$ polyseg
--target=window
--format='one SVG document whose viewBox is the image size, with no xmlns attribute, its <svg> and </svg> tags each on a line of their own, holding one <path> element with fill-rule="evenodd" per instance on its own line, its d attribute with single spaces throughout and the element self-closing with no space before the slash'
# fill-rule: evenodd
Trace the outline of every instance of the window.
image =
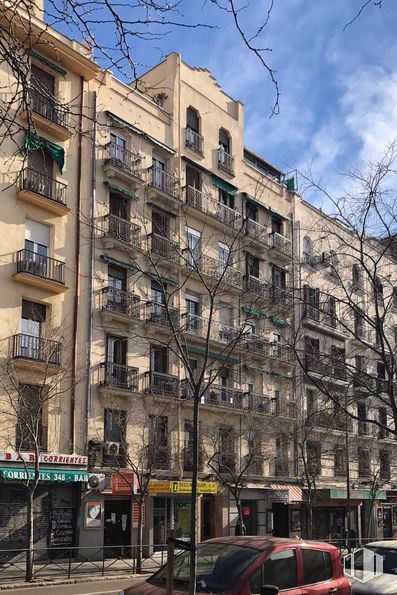
<svg viewBox="0 0 397 595">
<path fill-rule="evenodd" d="M 331 554 L 329 552 L 325 551 L 301 548 L 303 568 L 303 585 L 310 585 L 326 581 L 333 578 Z"/>
<path fill-rule="evenodd" d="M 54 98 L 55 90 L 55 77 L 49 73 L 43 70 L 34 64 L 31 64 L 31 83 L 33 88 L 36 89 L 47 98 L 52 99 Z"/>
<path fill-rule="evenodd" d="M 361 267 L 358 263 L 354 263 L 352 266 L 352 289 L 353 289 L 357 291 L 361 291 L 363 288 L 363 272 Z"/>
<path fill-rule="evenodd" d="M 231 265 L 230 258 L 230 250 L 228 246 L 226 244 L 219 242 L 218 244 L 218 248 L 219 264 L 220 274 L 222 274 L 226 268 L 230 265 Z"/>
<path fill-rule="evenodd" d="M 186 114 L 187 128 L 195 132 L 195 133 L 199 133 L 199 118 L 198 113 L 194 108 L 188 107 L 187 110 Z"/>
<path fill-rule="evenodd" d="M 36 179 L 29 180 L 29 184 L 33 185 L 29 187 L 32 191 L 51 197 L 52 195 L 51 182 L 48 178 L 53 178 L 53 166 L 54 162 L 51 156 L 46 152 L 41 149 L 36 150 L 28 153 L 28 166 L 33 170 L 35 174 L 39 174 Z"/>
<path fill-rule="evenodd" d="M 109 212 L 111 216 L 116 217 L 123 220 L 129 220 L 129 205 L 128 201 L 118 194 L 114 193 L 110 193 L 109 198 Z"/>
<path fill-rule="evenodd" d="M 194 265 L 198 266 L 201 256 L 201 233 L 193 228 L 187 227 L 187 242 L 186 259 L 188 264 L 192 266 Z"/>
<path fill-rule="evenodd" d="M 320 294 L 319 289 L 311 287 L 308 285 L 304 285 L 304 316 L 313 320 L 319 321 L 320 316 L 319 305 L 319 296 Z"/>
<path fill-rule="evenodd" d="M 115 290 L 126 291 L 126 269 L 116 266 L 108 264 L 108 286 Z"/>
<path fill-rule="evenodd" d="M 258 208 L 257 204 L 252 201 L 248 200 L 246 202 L 246 218 L 257 222 L 258 220 Z"/>
<path fill-rule="evenodd" d="M 319 340 L 312 337 L 306 336 L 305 339 L 305 363 L 306 367 L 310 369 L 315 368 L 319 360 L 320 350 L 319 344 Z"/>
<path fill-rule="evenodd" d="M 255 571 L 250 580 L 250 591 L 252 595 L 259 595 L 262 585 L 275 585 L 281 590 L 294 588 L 298 585 L 296 549 L 286 549 L 275 553 L 269 557 L 263 565 Z"/>
<path fill-rule="evenodd" d="M 50 239 L 50 227 L 44 224 L 32 220 L 26 219 L 25 226 L 25 251 L 28 251 L 33 261 L 40 265 L 45 266 L 47 253 L 49 251 Z"/>
<path fill-rule="evenodd" d="M 16 444 L 17 450 L 32 450 L 37 445 L 44 451 L 47 447 L 47 429 L 43 424 L 43 406 L 45 402 L 45 394 L 42 393 L 45 387 L 27 384 L 19 384 L 19 397 L 17 421 L 16 432 Z"/>
<path fill-rule="evenodd" d="M 338 320 L 338 312 L 339 302 L 337 302 L 336 298 L 332 296 L 327 296 L 325 300 L 323 305 L 324 317 L 324 323 L 332 328 L 336 328 Z"/>
<path fill-rule="evenodd" d="M 219 147 L 222 153 L 222 151 L 227 153 L 230 154 L 230 139 L 229 135 L 226 130 L 220 128 L 219 133 Z"/>
<path fill-rule="evenodd" d="M 45 357 L 43 340 L 42 339 L 43 331 L 46 318 L 46 306 L 26 300 L 22 300 L 21 325 L 21 332 L 19 349 L 21 357 L 34 360 L 41 360 Z"/>
<path fill-rule="evenodd" d="M 114 409 L 110 409 L 106 408 L 104 411 L 104 441 L 109 442 L 116 442 L 120 444 L 124 444 L 126 440 L 126 430 L 127 412 L 124 410 Z"/>
<path fill-rule="evenodd" d="M 198 318 L 200 311 L 200 301 L 198 296 L 191 294 L 186 293 L 185 296 L 186 325 L 186 331 L 198 332 L 199 328 L 200 322 Z"/>
<path fill-rule="evenodd" d="M 168 419 L 166 416 L 150 415 L 149 418 L 148 465 L 149 468 L 158 469 L 169 469 L 169 457 L 168 434 Z"/>
<path fill-rule="evenodd" d="M 315 391 L 312 389 L 307 389 L 306 392 L 307 412 L 307 416 L 309 417 L 313 415 L 317 412 L 317 397 Z"/>
<path fill-rule="evenodd" d="M 395 309 L 397 309 L 397 287 L 393 287 L 392 294 L 392 307 Z"/>
<path fill-rule="evenodd" d="M 272 217 L 271 226 L 272 224 L 272 233 L 276 233 L 282 235 L 283 230 L 283 226 L 282 221 L 280 218 L 276 217 Z"/>
<path fill-rule="evenodd" d="M 313 254 L 313 244 L 311 238 L 308 236 L 304 236 L 303 241 L 303 257 L 305 262 L 309 262 L 311 257 Z"/>
<path fill-rule="evenodd" d="M 127 143 L 125 138 L 121 136 L 118 132 L 110 131 L 110 138 L 109 157 L 123 163 L 127 163 L 128 159 L 126 150 L 127 146 Z"/>
<path fill-rule="evenodd" d="M 371 472 L 370 461 L 370 450 L 365 448 L 358 448 L 358 471 L 359 477 L 369 477 Z"/>
<path fill-rule="evenodd" d="M 387 428 L 388 426 L 388 422 L 387 409 L 384 407 L 380 407 L 378 410 L 378 417 L 379 423 L 386 427 L 379 427 L 378 430 L 378 438 L 380 439 L 384 439 L 388 437 L 389 436 L 389 432 Z"/>
<path fill-rule="evenodd" d="M 346 470 L 347 460 L 346 453 L 345 449 L 341 448 L 339 448 L 335 451 L 334 456 L 334 475 L 337 476 L 345 476 L 346 474 Z"/>
<path fill-rule="evenodd" d="M 219 432 L 219 471 L 222 473 L 226 473 L 234 471 L 236 462 L 235 457 L 235 435 L 233 429 L 229 427 L 222 427 Z M 226 383 L 228 378 L 225 376 L 219 381 Z"/>
<path fill-rule="evenodd" d="M 360 401 L 357 405 L 357 415 L 359 419 L 358 422 L 358 431 L 359 435 L 366 435 L 367 433 L 367 408 L 365 403 L 361 402 Z"/>
<path fill-rule="evenodd" d="M 251 276 L 256 278 L 259 279 L 260 275 L 260 259 L 252 254 L 246 253 L 246 272 L 247 276 Z"/>
<path fill-rule="evenodd" d="M 308 470 L 311 475 L 319 475 L 321 472 L 321 445 L 317 443 L 312 442 L 308 442 L 306 451 L 307 461 Z"/>
<path fill-rule="evenodd" d="M 127 338 L 120 338 L 112 336 L 107 336 L 107 361 L 111 363 L 116 364 L 120 366 L 126 366 L 127 342 Z"/>
<path fill-rule="evenodd" d="M 381 450 L 379 454 L 380 472 L 380 478 L 383 479 L 390 479 L 390 474 L 391 470 L 390 465 L 390 459 L 391 461 L 390 453 L 389 451 Z"/>
<path fill-rule="evenodd" d="M 354 334 L 357 339 L 361 339 L 361 340 L 365 338 L 365 324 L 364 313 L 362 309 L 356 306 L 354 308 Z"/>
<path fill-rule="evenodd" d="M 165 237 L 168 238 L 170 234 L 170 219 L 167 214 L 156 211 L 152 211 L 152 233 L 157 235 L 161 237 Z"/>
<path fill-rule="evenodd" d="M 186 185 L 189 187 L 199 190 L 201 190 L 201 179 L 200 172 L 199 170 L 188 165 L 186 167 Z M 200 204 L 198 205 L 194 205 L 202 208 L 203 206 L 204 205 Z"/>
<path fill-rule="evenodd" d="M 272 269 L 272 278 L 273 286 L 277 288 L 285 288 L 286 286 L 286 272 L 282 269 L 278 268 L 280 267 L 273 266 Z"/>
<path fill-rule="evenodd" d="M 157 346 L 152 344 L 150 353 L 151 355 L 151 371 L 156 373 L 163 374 L 168 374 L 168 351 L 166 347 Z"/>
<path fill-rule="evenodd" d="M 345 349 L 335 346 L 331 346 L 331 355 L 332 373 L 333 377 L 340 379 L 346 379 L 345 356 Z"/>
</svg>

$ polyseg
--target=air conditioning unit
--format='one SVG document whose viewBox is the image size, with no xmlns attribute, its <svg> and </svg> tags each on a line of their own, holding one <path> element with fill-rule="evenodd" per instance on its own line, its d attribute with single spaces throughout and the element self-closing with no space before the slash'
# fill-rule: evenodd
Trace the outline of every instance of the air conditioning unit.
<svg viewBox="0 0 397 595">
<path fill-rule="evenodd" d="M 120 443 L 118 442 L 113 442 L 107 441 L 109 442 L 105 442 L 104 448 L 105 454 L 115 456 L 119 454 L 120 450 Z"/>
</svg>

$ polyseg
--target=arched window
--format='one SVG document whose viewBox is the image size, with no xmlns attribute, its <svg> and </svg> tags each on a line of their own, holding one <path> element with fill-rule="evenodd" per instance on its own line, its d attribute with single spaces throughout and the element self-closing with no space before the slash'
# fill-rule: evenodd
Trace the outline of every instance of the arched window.
<svg viewBox="0 0 397 595">
<path fill-rule="evenodd" d="M 187 116 L 186 114 L 187 121 L 187 125 L 186 123 L 187 128 L 197 133 L 199 133 L 199 115 L 197 111 L 193 108 L 188 106 L 187 111 Z"/>
<path fill-rule="evenodd" d="M 225 152 L 229 154 L 231 153 L 230 146 L 230 144 L 231 146 L 229 133 L 225 130 L 221 128 L 219 131 L 219 148 L 223 150 Z"/>
<path fill-rule="evenodd" d="M 307 236 L 306 235 L 303 239 L 303 256 L 305 260 L 307 260 L 312 256 L 313 252 L 313 244 L 311 238 Z"/>
</svg>

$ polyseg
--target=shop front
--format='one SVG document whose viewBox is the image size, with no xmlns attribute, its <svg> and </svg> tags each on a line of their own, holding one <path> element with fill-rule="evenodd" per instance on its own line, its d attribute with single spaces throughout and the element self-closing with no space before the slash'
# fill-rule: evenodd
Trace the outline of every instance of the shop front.
<svg viewBox="0 0 397 595">
<path fill-rule="evenodd" d="M 301 508 L 302 498 L 302 490 L 300 486 L 284 484 L 273 484 L 267 492 L 267 498 L 270 506 L 268 514 L 267 532 L 276 537 L 300 537 L 302 530 Z"/>
<path fill-rule="evenodd" d="M 385 492 L 385 501 L 376 503 L 376 505 L 372 521 L 373 528 L 371 537 L 378 539 L 397 539 L 397 491 L 393 490 L 390 490 Z"/>
<path fill-rule="evenodd" d="M 40 460 L 39 483 L 34 495 L 34 543 L 36 551 L 36 559 L 44 559 L 59 556 L 62 551 L 76 545 L 77 514 L 82 484 L 88 481 L 89 475 L 85 469 L 87 462 L 85 457 L 43 453 Z M 31 453 L 18 454 L 9 452 L 0 453 L 0 548 L 2 557 L 12 560 L 14 550 L 26 548 L 27 542 L 27 510 L 28 492 L 25 486 L 26 480 L 34 477 L 34 470 L 31 466 L 35 456 Z"/>
</svg>

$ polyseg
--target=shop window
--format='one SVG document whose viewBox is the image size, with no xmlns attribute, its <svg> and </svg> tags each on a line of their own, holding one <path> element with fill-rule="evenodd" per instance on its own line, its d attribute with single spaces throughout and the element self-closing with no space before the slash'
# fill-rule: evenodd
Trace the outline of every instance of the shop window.
<svg viewBox="0 0 397 595">
<path fill-rule="evenodd" d="M 327 581 L 333 577 L 331 554 L 328 552 L 320 550 L 302 548 L 301 551 L 303 566 L 303 585 L 309 585 Z"/>
</svg>

